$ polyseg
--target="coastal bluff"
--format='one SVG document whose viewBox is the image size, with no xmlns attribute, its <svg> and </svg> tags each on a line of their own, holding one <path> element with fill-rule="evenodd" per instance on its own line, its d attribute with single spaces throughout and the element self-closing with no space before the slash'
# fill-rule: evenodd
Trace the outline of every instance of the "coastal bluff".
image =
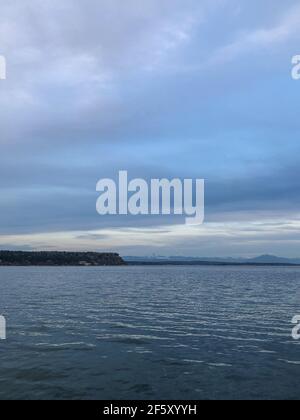
<svg viewBox="0 0 300 420">
<path fill-rule="evenodd" d="M 87 266 L 123 266 L 127 263 L 116 253 L 107 253 L 85 252 L 34 252 L 12 251 L 0 251 L 0 266 Z"/>
</svg>

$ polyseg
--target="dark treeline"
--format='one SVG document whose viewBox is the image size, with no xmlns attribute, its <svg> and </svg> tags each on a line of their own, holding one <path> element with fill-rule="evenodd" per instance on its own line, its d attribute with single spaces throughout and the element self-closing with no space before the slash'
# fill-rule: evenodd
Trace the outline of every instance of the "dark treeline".
<svg viewBox="0 0 300 420">
<path fill-rule="evenodd" d="M 115 266 L 126 265 L 126 264 L 119 254 L 113 253 L 77 252 L 34 252 L 12 251 L 0 251 L 0 266 Z"/>
</svg>

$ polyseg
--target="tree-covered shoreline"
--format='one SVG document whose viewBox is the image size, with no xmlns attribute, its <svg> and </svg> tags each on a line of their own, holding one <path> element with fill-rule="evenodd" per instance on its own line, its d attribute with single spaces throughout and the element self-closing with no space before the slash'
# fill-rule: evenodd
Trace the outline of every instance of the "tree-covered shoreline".
<svg viewBox="0 0 300 420">
<path fill-rule="evenodd" d="M 121 266 L 126 264 L 119 254 L 115 253 L 78 252 L 34 252 L 12 251 L 0 251 L 0 266 Z"/>
</svg>

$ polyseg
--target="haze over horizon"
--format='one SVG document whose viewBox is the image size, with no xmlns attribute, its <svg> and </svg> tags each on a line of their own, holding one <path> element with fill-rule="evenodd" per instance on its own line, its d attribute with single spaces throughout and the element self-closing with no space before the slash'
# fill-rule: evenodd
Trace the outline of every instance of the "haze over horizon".
<svg viewBox="0 0 300 420">
<path fill-rule="evenodd" d="M 122 255 L 170 255 L 218 257 L 254 257 L 265 254 L 299 259 L 300 227 L 299 110 L 300 82 L 291 78 L 291 58 L 300 52 L 300 3 L 295 0 L 280 1 L 202 0 L 129 0 L 122 2 L 115 0 L 43 0 L 12 0 L 1 5 L 0 26 L 0 51 L 7 59 L 7 80 L 0 82 L 1 129 L 0 180 L 1 190 L 0 249 L 117 251 Z M 96 212 L 96 183 L 101 178 L 116 178 L 119 170 L 128 170 L 130 178 L 204 178 L 206 182 L 205 225 L 194 227 L 186 226 L 180 217 L 121 216 L 101 218 Z"/>
</svg>

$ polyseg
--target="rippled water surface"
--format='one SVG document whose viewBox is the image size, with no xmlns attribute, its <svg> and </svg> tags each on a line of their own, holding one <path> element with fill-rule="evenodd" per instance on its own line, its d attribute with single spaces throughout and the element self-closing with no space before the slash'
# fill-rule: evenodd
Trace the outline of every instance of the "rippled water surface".
<svg viewBox="0 0 300 420">
<path fill-rule="evenodd" d="M 220 399 L 255 398 L 300 399 L 300 343 L 291 339 L 291 319 L 300 312 L 300 268 L 170 267 L 121 267 L 117 268 L 0 268 L 0 312 L 7 317 L 7 341 L 0 341 L 0 399 Z"/>
</svg>

